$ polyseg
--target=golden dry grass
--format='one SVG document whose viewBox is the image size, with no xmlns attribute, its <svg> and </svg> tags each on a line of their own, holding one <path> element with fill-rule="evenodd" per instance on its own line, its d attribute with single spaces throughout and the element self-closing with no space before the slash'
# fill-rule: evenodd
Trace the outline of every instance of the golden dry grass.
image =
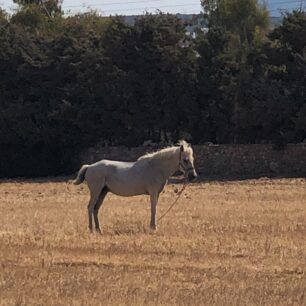
<svg viewBox="0 0 306 306">
<path fill-rule="evenodd" d="M 88 194 L 86 185 L 66 187 L 66 183 L 58 182 L 23 181 L 15 182 L 3 181 L 0 185 L 0 298 L 1 305 L 188 305 L 306 305 L 306 179 L 260 179 L 231 182 L 211 182 L 195 184 L 188 187 L 176 206 L 159 225 L 158 231 L 153 233 L 148 229 L 150 208 L 146 197 L 123 198 L 108 194 L 100 214 L 103 230 L 103 236 L 89 234 L 87 228 L 87 209 Z M 160 198 L 159 213 L 165 211 L 175 197 L 174 190 L 181 185 L 168 185 Z"/>
</svg>

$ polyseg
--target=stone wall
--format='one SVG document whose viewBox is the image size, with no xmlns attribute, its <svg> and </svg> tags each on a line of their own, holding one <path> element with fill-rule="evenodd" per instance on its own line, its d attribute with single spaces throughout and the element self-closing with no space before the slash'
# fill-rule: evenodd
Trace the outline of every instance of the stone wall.
<svg viewBox="0 0 306 306">
<path fill-rule="evenodd" d="M 217 177 L 221 178 L 238 177 L 278 176 L 291 176 L 306 177 L 306 142 L 299 144 L 288 144 L 284 150 L 274 150 L 272 145 L 259 144 L 245 145 L 203 145 L 193 146 L 195 157 L 195 165 L 198 172 L 202 177 Z M 130 149 L 125 147 L 97 147 L 88 150 L 83 156 L 83 163 L 92 163 L 101 159 L 107 159 L 127 161 L 133 161 L 143 154 L 157 150 L 160 147 L 139 147 Z"/>
</svg>

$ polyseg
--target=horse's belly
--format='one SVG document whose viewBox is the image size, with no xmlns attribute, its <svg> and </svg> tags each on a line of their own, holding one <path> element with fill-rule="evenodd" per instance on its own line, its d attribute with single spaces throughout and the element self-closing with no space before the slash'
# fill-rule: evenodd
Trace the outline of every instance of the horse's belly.
<svg viewBox="0 0 306 306">
<path fill-rule="evenodd" d="M 107 187 L 109 188 L 111 192 L 117 195 L 122 196 L 126 196 L 126 197 L 130 196 L 134 196 L 138 195 L 147 194 L 147 191 L 142 181 L 138 183 L 136 182 L 131 182 L 127 180 L 111 180 L 107 182 L 106 183 Z"/>
<path fill-rule="evenodd" d="M 128 191 L 116 190 L 112 190 L 110 191 L 116 195 L 125 197 L 129 197 L 134 196 L 147 194 L 147 192 L 145 191 L 132 191 L 134 192 Z"/>
<path fill-rule="evenodd" d="M 147 191 L 143 188 L 131 188 L 125 187 L 123 189 L 121 185 L 120 187 L 114 186 L 108 186 L 108 187 L 112 193 L 116 194 L 116 195 L 128 197 L 130 196 L 134 196 L 138 195 L 147 194 Z"/>
</svg>

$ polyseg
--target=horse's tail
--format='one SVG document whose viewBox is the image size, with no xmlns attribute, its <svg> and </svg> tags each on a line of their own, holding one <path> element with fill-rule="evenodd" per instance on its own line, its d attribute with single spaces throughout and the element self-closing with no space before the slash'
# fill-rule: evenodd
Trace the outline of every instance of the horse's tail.
<svg viewBox="0 0 306 306">
<path fill-rule="evenodd" d="M 89 166 L 90 165 L 83 165 L 79 171 L 76 178 L 73 182 L 73 184 L 78 185 L 82 183 L 84 181 L 86 172 Z"/>
</svg>

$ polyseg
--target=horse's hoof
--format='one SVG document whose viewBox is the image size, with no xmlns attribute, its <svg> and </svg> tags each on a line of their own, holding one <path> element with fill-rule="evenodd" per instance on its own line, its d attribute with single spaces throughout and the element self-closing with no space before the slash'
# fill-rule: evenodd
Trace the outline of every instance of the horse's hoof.
<svg viewBox="0 0 306 306">
<path fill-rule="evenodd" d="M 155 225 L 150 225 L 150 229 L 153 231 L 156 231 L 157 230 L 157 226 Z"/>
<path fill-rule="evenodd" d="M 100 235 L 102 235 L 102 232 L 100 228 L 98 228 L 97 230 L 96 228 L 96 233 Z"/>
</svg>

